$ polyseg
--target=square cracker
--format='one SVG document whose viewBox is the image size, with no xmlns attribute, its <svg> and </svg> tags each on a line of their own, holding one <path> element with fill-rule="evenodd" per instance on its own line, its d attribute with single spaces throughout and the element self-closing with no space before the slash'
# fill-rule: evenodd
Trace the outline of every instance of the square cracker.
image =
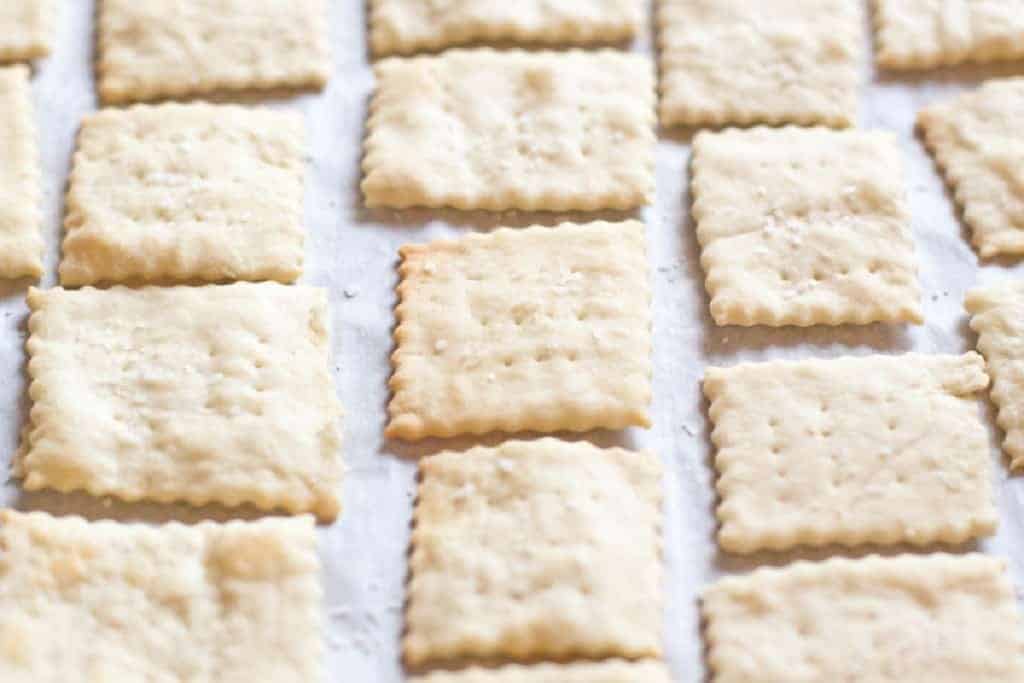
<svg viewBox="0 0 1024 683">
<path fill-rule="evenodd" d="M 853 126 L 857 118 L 861 49 L 864 39 L 860 3 L 847 0 L 815 0 L 659 0 L 658 8 L 661 84 L 660 117 L 663 126 L 768 123 L 824 124 L 838 127 Z"/>
<path fill-rule="evenodd" d="M 303 683 L 322 680 L 321 587 L 314 526 L 310 517 L 187 526 L 175 523 L 155 527 L 106 521 L 90 523 L 80 518 L 0 511 L 0 595 L 0 678 L 7 683 L 40 683 L 44 681 L 265 681 Z"/>
<path fill-rule="evenodd" d="M 104 103 L 111 104 L 197 95 L 215 92 L 242 92 L 273 89 L 321 88 L 326 82 L 330 71 L 325 1 L 317 0 L 100 0 L 98 20 L 98 90 Z"/>
<path fill-rule="evenodd" d="M 658 656 L 661 649 L 661 465 L 654 455 L 547 438 L 536 441 L 507 441 L 493 448 L 476 447 L 464 452 L 446 452 L 420 461 L 421 482 L 415 511 L 403 652 L 408 665 L 417 666 L 465 658 L 510 658 L 520 660 Z"/>
<path fill-rule="evenodd" d="M 761 128 L 698 134 L 694 142 L 692 165 L 693 211 L 714 321 L 720 325 L 802 325 L 885 322 L 923 322 L 902 161 L 896 140 L 888 133 L 787 127 L 782 129 Z"/>
<path fill-rule="evenodd" d="M 1014 280 L 994 286 L 974 289 L 967 294 L 965 305 L 971 316 L 970 326 L 978 335 L 977 349 L 985 356 L 988 371 L 992 378 L 991 397 L 998 409 L 997 425 L 1005 432 L 1003 447 L 1011 461 L 1011 468 L 1018 470 L 1024 467 L 1024 280 Z"/>
<path fill-rule="evenodd" d="M 293 513 L 312 511 L 326 521 L 338 515 L 340 474 L 338 419 L 340 412 L 329 375 L 327 302 L 324 290 L 267 283 L 220 286 L 94 290 L 31 289 L 28 349 L 31 400 L 30 427 L 18 467 L 28 489 L 84 490 L 93 495 L 112 495 L 126 500 L 183 501 L 197 505 L 213 502 L 229 505 L 249 503 L 265 509 L 279 507 Z"/>
<path fill-rule="evenodd" d="M 874 0 L 878 65 L 894 69 L 919 69 L 970 62 L 993 62 L 1024 58 L 1024 0 Z"/>
<path fill-rule="evenodd" d="M 959 543 L 993 533 L 998 522 L 992 494 L 988 435 L 975 395 L 988 384 L 982 357 L 973 352 L 959 356 L 915 354 L 742 364 L 731 368 L 708 368 L 704 382 L 713 428 L 712 440 L 717 450 L 719 542 L 725 550 L 738 553 L 826 545 Z"/>
<path fill-rule="evenodd" d="M 968 683 L 1024 680 L 1024 649 L 1014 592 L 1004 561 L 975 553 L 966 555 L 903 555 L 889 558 L 835 559 L 820 563 L 800 562 L 780 569 L 763 567 L 748 575 L 720 580 L 703 594 L 702 608 L 706 618 L 711 683 L 775 683 L 779 681 L 869 681 L 873 683 Z"/>
<path fill-rule="evenodd" d="M 494 41 L 559 45 L 605 43 L 630 40 L 637 34 L 642 20 L 643 12 L 640 0 L 521 0 L 511 3 L 500 0 L 458 0 L 442 3 L 425 2 L 421 0 L 370 0 L 370 40 L 375 54 L 409 53 L 483 41 Z"/>
<path fill-rule="evenodd" d="M 0 4 L 0 62 L 32 60 L 48 56 L 52 48 L 56 9 L 55 0 L 3 0 Z"/>
<path fill-rule="evenodd" d="M 456 672 L 440 671 L 412 678 L 412 683 L 670 683 L 671 679 L 663 662 L 652 660 L 636 661 L 608 660 L 604 662 L 556 664 L 510 665 L 492 669 L 486 668 L 472 668 Z"/>
<path fill-rule="evenodd" d="M 972 231 L 972 241 L 984 258 L 1005 254 L 1024 255 L 1024 153 L 1024 141 L 1020 133 L 1024 112 L 1024 78 L 988 81 L 975 91 L 966 93 L 949 101 L 929 106 L 918 114 L 918 125 L 924 140 L 963 210 L 963 218 Z"/>
<path fill-rule="evenodd" d="M 939 554 L 928 556 L 901 555 L 893 558 L 835 559 L 820 563 L 799 562 L 783 569 L 763 568 L 745 576 L 724 578 L 705 591 L 703 599 L 711 683 L 777 683 L 781 681 L 861 681 L 875 683 L 968 683 L 1024 680 L 1024 651 L 1013 588 L 1001 560 L 978 554 L 958 555 Z"/>
<path fill-rule="evenodd" d="M 30 97 L 29 69 L 19 65 L 0 69 L 0 178 L 0 278 L 38 277 L 43 273 L 42 254 L 44 246 L 42 237 L 41 188 L 38 147 Z"/>
<path fill-rule="evenodd" d="M 501 229 L 489 234 L 473 234 L 463 239 L 402 247 L 397 317 L 388 436 L 411 440 L 500 431 L 584 431 L 597 428 L 618 429 L 633 425 L 649 426 L 648 408 L 651 394 L 651 320 L 644 226 L 636 221 L 620 223 L 564 224 L 554 228 Z"/>
<path fill-rule="evenodd" d="M 108 109 L 86 117 L 81 128 L 67 199 L 66 231 L 60 275 L 62 285 L 74 286 L 104 282 L 153 281 L 295 280 L 303 272 L 303 126 L 300 114 L 234 106 L 171 103 L 158 106 L 139 105 L 126 110 Z"/>
<path fill-rule="evenodd" d="M 648 57 L 609 51 L 536 52 L 480 50 L 452 50 L 439 56 L 383 60 L 375 66 L 377 88 L 370 105 L 362 187 L 367 206 L 402 208 L 418 206 L 465 209 L 563 211 L 635 208 L 650 201 L 654 191 L 654 78 Z"/>
</svg>

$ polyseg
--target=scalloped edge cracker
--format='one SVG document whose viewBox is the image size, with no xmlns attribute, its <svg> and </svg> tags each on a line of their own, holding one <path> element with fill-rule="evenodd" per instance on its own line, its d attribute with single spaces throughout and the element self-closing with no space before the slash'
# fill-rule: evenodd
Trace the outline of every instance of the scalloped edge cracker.
<svg viewBox="0 0 1024 683">
<path fill-rule="evenodd" d="M 748 575 L 723 578 L 705 590 L 702 600 L 711 683 L 776 683 L 780 681 L 870 681 L 874 683 L 1024 681 L 1024 647 L 1013 586 L 1007 575 L 1005 561 L 975 553 L 964 555 L 939 554 L 928 556 L 904 555 L 886 558 L 834 559 L 819 563 L 801 561 L 784 568 L 761 568 Z"/>
<path fill-rule="evenodd" d="M 556 227 L 505 228 L 489 233 L 402 247 L 392 377 L 387 436 L 409 440 L 501 431 L 505 432 L 610 429 L 651 425 L 648 411 L 651 395 L 651 326 L 645 228 L 638 220 L 619 223 L 562 224 Z"/>
<path fill-rule="evenodd" d="M 27 61 L 45 57 L 51 53 L 54 35 L 57 8 L 54 0 L 4 0 L 0 5 L 0 63 L 6 62 Z"/>
<path fill-rule="evenodd" d="M 720 525 L 718 540 L 723 549 L 736 553 L 828 545 L 960 543 L 994 533 L 998 519 L 993 497 L 988 432 L 975 394 L 989 385 L 982 357 L 973 351 L 961 356 L 912 354 L 755 363 L 725 368 L 707 368 L 703 389 L 708 400 L 720 500 L 716 512 Z"/>
<path fill-rule="evenodd" d="M 69 185 L 63 256 L 59 271 L 62 285 L 69 286 L 115 282 L 217 282 L 235 280 L 274 280 L 291 283 L 302 274 L 304 233 L 303 222 L 304 130 L 300 113 L 226 105 L 168 103 L 155 106 L 137 105 L 126 110 L 108 109 L 86 116 L 82 124 Z"/>
<path fill-rule="evenodd" d="M 963 219 L 971 230 L 973 243 L 983 258 L 1005 255 L 1024 255 L 1024 173 L 1021 162 L 1024 157 L 1024 141 L 1020 134 L 1021 121 L 1024 117 L 1024 78 L 987 81 L 977 90 L 962 94 L 950 100 L 929 106 L 919 112 L 917 122 L 925 143 L 963 211 Z"/>
<path fill-rule="evenodd" d="M 648 57 L 613 51 L 534 52 L 457 49 L 435 56 L 385 59 L 375 65 L 376 89 L 370 105 L 361 187 L 367 207 L 450 207 L 465 210 L 591 211 L 605 209 L 629 210 L 651 202 L 654 194 L 655 127 L 653 70 Z"/>
<path fill-rule="evenodd" d="M 908 70 L 957 65 L 967 62 L 984 63 L 1024 59 L 1024 0 L 873 0 L 874 11 L 873 15 L 877 46 L 876 61 L 879 66 L 890 69 Z"/>
<path fill-rule="evenodd" d="M 38 683 L 42 681 L 95 681 L 148 680 L 234 681 L 251 680 L 300 683 L 323 680 L 320 566 L 312 517 L 245 522 L 149 525 L 121 523 L 2 510 L 0 514 L 0 590 L 4 605 L 0 618 L 0 677 L 7 683 Z"/>
<path fill-rule="evenodd" d="M 43 272 L 42 253 L 44 249 L 41 206 L 42 196 L 39 152 L 30 96 L 29 68 L 21 65 L 0 68 L 0 149 L 5 154 L 0 168 L 0 278 L 10 279 L 24 277 L 38 278 Z"/>
<path fill-rule="evenodd" d="M 375 55 L 430 51 L 477 42 L 511 42 L 525 44 L 580 45 L 616 43 L 633 39 L 639 31 L 644 14 L 642 3 L 638 0 L 522 0 L 507 4 L 498 0 L 467 0 L 443 6 L 432 5 L 421 0 L 369 0 L 370 41 Z"/>
<path fill-rule="evenodd" d="M 220 0 L 216 4 L 201 0 L 100 0 L 98 12 L 98 93 L 106 105 L 225 92 L 239 94 L 271 90 L 319 89 L 326 85 L 331 69 L 328 41 L 326 0 Z"/>
<path fill-rule="evenodd" d="M 795 0 L 658 0 L 657 15 L 660 70 L 660 118 L 662 126 L 718 126 L 726 124 L 748 125 L 752 123 L 851 126 L 857 121 L 862 46 L 865 39 L 860 4 L 846 0 L 822 0 L 812 3 Z"/>
<path fill-rule="evenodd" d="M 694 140 L 692 160 L 693 217 L 695 222 L 712 316 L 717 325 L 821 325 L 922 322 L 921 299 L 901 153 L 891 133 L 787 127 L 780 129 L 760 128 L 699 133 Z"/>
<path fill-rule="evenodd" d="M 325 290 L 268 283 L 241 283 L 224 286 L 30 290 L 28 342 L 31 413 L 16 472 L 24 477 L 25 489 L 83 490 L 95 496 L 111 495 L 129 501 L 186 502 L 197 506 L 213 502 L 229 506 L 249 503 L 263 509 L 282 508 L 290 513 L 313 512 L 326 521 L 338 516 L 341 469 L 338 421 L 341 413 L 329 373 L 327 300 Z"/>
<path fill-rule="evenodd" d="M 476 447 L 464 452 L 446 452 L 421 459 L 419 494 L 415 509 L 403 650 L 406 663 L 415 667 L 470 658 L 522 660 L 660 656 L 662 647 L 661 540 L 662 465 L 655 455 L 616 448 L 602 449 L 588 443 L 546 438 L 534 441 L 507 441 L 495 447 Z"/>
<path fill-rule="evenodd" d="M 608 660 L 600 662 L 584 662 L 557 664 L 508 665 L 497 668 L 485 668 L 475 667 L 458 671 L 437 671 L 421 676 L 413 676 L 410 683 L 671 683 L 669 672 L 662 661 L 650 660 L 632 661 Z"/>
<path fill-rule="evenodd" d="M 971 317 L 970 326 L 978 335 L 977 348 L 984 355 L 992 382 L 990 395 L 998 410 L 997 423 L 1005 433 L 1003 448 L 1009 457 L 1011 469 L 1024 470 L 1024 280 L 1013 280 L 996 285 L 973 289 L 966 295 L 965 306 Z"/>
</svg>

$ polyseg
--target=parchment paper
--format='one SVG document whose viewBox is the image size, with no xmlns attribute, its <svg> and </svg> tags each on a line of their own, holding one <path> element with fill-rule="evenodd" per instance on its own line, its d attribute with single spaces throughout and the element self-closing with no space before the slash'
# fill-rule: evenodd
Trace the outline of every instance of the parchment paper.
<svg viewBox="0 0 1024 683">
<path fill-rule="evenodd" d="M 866 58 L 861 126 L 891 129 L 900 135 L 905 155 L 927 323 L 919 327 L 882 326 L 801 329 L 717 328 L 710 323 L 686 192 L 689 133 L 662 131 L 657 156 L 657 202 L 640 213 L 648 224 L 654 304 L 654 428 L 585 436 L 598 442 L 655 450 L 666 464 L 664 534 L 666 562 L 665 640 L 667 656 L 677 681 L 701 681 L 705 676 L 696 597 L 700 588 L 723 572 L 745 571 L 759 563 L 784 564 L 798 557 L 821 558 L 841 550 L 763 555 L 749 561 L 720 556 L 713 541 L 713 474 L 709 464 L 708 424 L 699 384 L 705 365 L 775 358 L 798 358 L 910 351 L 956 353 L 974 346 L 962 307 L 963 294 L 972 285 L 1024 274 L 1013 262 L 980 265 L 949 196 L 912 129 L 916 109 L 992 77 L 1024 73 L 1024 65 L 937 71 L 914 77 L 874 75 Z M 566 215 L 480 215 L 422 211 L 370 213 L 361 207 L 358 185 L 365 112 L 373 81 L 366 50 L 364 0 L 333 0 L 329 11 L 335 72 L 325 92 L 271 101 L 272 106 L 300 109 L 305 115 L 311 156 L 306 183 L 307 267 L 302 282 L 329 288 L 333 319 L 333 360 L 337 391 L 346 409 L 344 454 L 349 470 L 344 486 L 344 514 L 337 523 L 320 531 L 325 591 L 329 681 L 397 683 L 403 679 L 398 654 L 410 518 L 415 488 L 415 456 L 469 441 L 429 442 L 413 446 L 383 441 L 397 250 L 400 245 L 506 224 L 554 223 Z M 55 54 L 38 63 L 32 86 L 44 169 L 47 274 L 42 285 L 54 286 L 65 185 L 80 117 L 96 107 L 93 73 L 93 1 L 65 0 L 61 5 Z M 0 286 L 0 458 L 9 459 L 27 411 L 24 382 L 25 280 Z M 126 504 L 79 495 L 26 494 L 12 481 L 3 487 L 3 505 L 150 522 L 253 515 L 252 511 Z M 1017 585 L 1024 585 L 1024 482 L 1008 477 L 997 444 L 1003 436 L 993 428 L 994 491 L 1002 510 L 999 534 L 979 548 L 1008 559 Z M 651 53 L 650 28 L 632 49 Z M 991 424 L 991 407 L 982 405 Z"/>
</svg>

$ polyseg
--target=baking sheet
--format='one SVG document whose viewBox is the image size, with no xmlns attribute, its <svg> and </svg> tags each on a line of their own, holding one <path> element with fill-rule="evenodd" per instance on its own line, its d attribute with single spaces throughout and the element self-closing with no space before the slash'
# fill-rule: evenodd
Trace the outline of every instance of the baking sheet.
<svg viewBox="0 0 1024 683">
<path fill-rule="evenodd" d="M 657 202 L 640 213 L 648 224 L 654 304 L 654 428 L 585 435 L 601 445 L 617 444 L 656 451 L 665 462 L 665 650 L 676 681 L 705 680 L 696 596 L 700 587 L 724 572 L 745 571 L 759 563 L 784 564 L 798 557 L 823 558 L 831 551 L 761 555 L 752 560 L 722 557 L 713 543 L 713 475 L 709 465 L 708 423 L 699 385 L 704 366 L 756 360 L 917 351 L 954 354 L 974 346 L 961 303 L 969 287 L 1023 274 L 1011 261 L 979 265 L 950 198 L 912 129 L 915 110 L 989 78 L 1024 73 L 1023 65 L 935 71 L 922 77 L 874 76 L 865 59 L 865 79 L 875 79 L 864 92 L 861 126 L 896 131 L 904 149 L 927 323 L 919 327 L 882 326 L 771 330 L 714 327 L 710 322 L 686 191 L 688 132 L 662 132 L 657 155 Z M 320 550 L 324 565 L 327 662 L 331 681 L 396 683 L 403 680 L 398 653 L 409 528 L 415 488 L 415 456 L 469 441 L 428 442 L 412 446 L 383 440 L 397 247 L 406 242 L 420 242 L 502 224 L 554 223 L 567 215 L 475 215 L 442 211 L 370 212 L 360 207 L 358 181 L 366 104 L 373 85 L 365 41 L 365 11 L 362 0 L 333 0 L 329 11 L 335 72 L 324 93 L 268 102 L 273 106 L 300 109 L 306 117 L 310 153 L 305 210 L 308 233 L 305 283 L 329 288 L 333 320 L 333 366 L 338 393 L 346 409 L 344 454 L 349 470 L 344 486 L 344 514 L 336 524 L 320 529 Z M 61 3 L 55 54 L 37 65 L 32 87 L 40 136 L 45 188 L 46 286 L 54 286 L 65 185 L 80 117 L 96 108 L 93 74 L 93 2 L 68 0 Z M 0 283 L 0 457 L 10 458 L 28 407 L 24 394 L 25 282 Z M 126 504 L 84 496 L 26 493 L 9 481 L 1 492 L 3 505 L 149 522 L 239 516 L 238 510 Z M 994 489 L 1002 512 L 999 534 L 976 547 L 1009 560 L 1016 585 L 1024 586 L 1024 482 L 1008 478 L 993 428 Z M 650 32 L 631 49 L 650 54 Z M 992 424 L 991 406 L 982 406 Z M 618 219 L 630 214 L 601 214 Z"/>
</svg>

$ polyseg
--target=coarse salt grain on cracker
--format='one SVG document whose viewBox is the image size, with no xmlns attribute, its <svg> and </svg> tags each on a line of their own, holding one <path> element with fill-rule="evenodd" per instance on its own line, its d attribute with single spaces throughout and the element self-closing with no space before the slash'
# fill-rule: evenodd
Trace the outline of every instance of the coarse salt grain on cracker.
<svg viewBox="0 0 1024 683">
<path fill-rule="evenodd" d="M 3 0 L 0 4 L 0 62 L 23 61 L 32 60 L 48 56 L 51 53 L 57 8 L 54 0 Z"/>
<path fill-rule="evenodd" d="M 651 201 L 654 189 L 654 78 L 648 57 L 612 51 L 526 52 L 479 49 L 449 51 L 439 56 L 423 56 L 410 59 L 388 58 L 375 65 L 377 88 L 371 102 L 361 185 L 367 206 L 401 208 L 417 206 L 465 209 L 550 211 L 632 209 Z"/>
<path fill-rule="evenodd" d="M 967 294 L 965 305 L 971 316 L 970 326 L 978 335 L 978 350 L 985 356 L 988 372 L 992 376 L 991 397 L 998 410 L 997 424 L 1005 433 L 1003 447 L 1010 459 L 1012 469 L 1024 468 L 1024 280 L 1013 280 L 998 285 L 974 289 Z"/>
<path fill-rule="evenodd" d="M 446 437 L 469 433 L 609 429 L 649 425 L 648 409 L 651 395 L 650 305 L 644 224 L 630 221 L 497 230 L 493 233 L 403 247 L 395 343 L 387 436 L 413 440 L 431 436 Z"/>
<path fill-rule="evenodd" d="M 191 281 L 260 280 L 294 281 L 302 273 L 304 233 L 302 228 L 304 151 L 302 118 L 296 113 L 223 105 L 170 103 L 157 106 L 139 105 L 126 110 L 109 109 L 87 116 L 82 125 L 67 197 L 66 235 L 60 269 L 61 283 L 66 286 L 128 281 Z"/>
<path fill-rule="evenodd" d="M 464 452 L 447 452 L 423 459 L 412 541 L 404 649 L 406 663 L 415 666 L 467 658 L 520 660 L 659 656 L 661 649 L 661 465 L 654 455 L 547 438 L 536 441 L 507 441 L 493 448 L 477 447 Z"/>
<path fill-rule="evenodd" d="M 671 679 L 667 669 L 662 662 L 654 660 L 631 661 L 607 660 L 602 662 L 570 663 L 561 664 L 545 663 L 526 665 L 508 665 L 497 668 L 480 668 L 476 667 L 458 671 L 436 671 L 426 675 L 411 678 L 412 683 L 670 683 Z"/>
<path fill-rule="evenodd" d="M 663 126 L 769 123 L 822 124 L 839 127 L 854 125 L 857 117 L 861 47 L 864 41 L 860 3 L 843 0 L 820 0 L 810 3 L 800 0 L 659 0 L 657 8 L 661 81 L 660 118 Z"/>
<path fill-rule="evenodd" d="M 215 524 L 146 526 L 0 510 L 0 678 L 6 683 L 38 683 L 54 681 L 272 681 L 276 683 L 308 683 L 322 680 L 321 587 L 314 526 L 310 517 Z"/>
<path fill-rule="evenodd" d="M 43 273 L 42 254 L 44 246 L 41 232 L 42 218 L 40 206 L 42 199 L 39 154 L 30 98 L 29 72 L 27 66 L 0 67 L 0 154 L 3 160 L 0 164 L 0 278 L 38 277 Z"/>
<path fill-rule="evenodd" d="M 967 683 L 1024 681 L 1024 649 L 1014 592 L 1002 560 L 978 554 L 958 555 L 939 554 L 928 556 L 869 557 L 861 560 L 835 559 L 820 563 L 799 562 L 781 569 L 759 569 L 748 575 L 724 578 L 706 590 L 703 599 L 711 683 L 778 683 L 782 681 L 861 681 L 875 683 Z"/>
<path fill-rule="evenodd" d="M 409 53 L 483 41 L 565 45 L 579 45 L 609 43 L 632 39 L 638 32 L 644 13 L 641 0 L 520 0 L 510 3 L 499 0 L 457 0 L 443 3 L 425 2 L 421 0 L 369 0 L 370 39 L 375 55 Z"/>
<path fill-rule="evenodd" d="M 321 88 L 326 82 L 331 68 L 327 37 L 327 10 L 324 0 L 100 0 L 98 11 L 98 91 L 105 104 L 184 97 L 221 92 L 234 93 L 281 89 Z"/>
<path fill-rule="evenodd" d="M 702 132 L 695 137 L 692 165 L 693 212 L 714 322 L 720 325 L 810 325 L 885 322 L 923 322 L 902 160 L 897 142 L 889 133 L 788 127 Z"/>
<path fill-rule="evenodd" d="M 873 0 L 878 65 L 893 69 L 920 69 L 971 62 L 991 62 L 1024 59 L 1024 0 Z"/>
<path fill-rule="evenodd" d="M 31 290 L 28 349 L 31 400 L 30 426 L 17 467 L 28 489 L 83 490 L 93 495 L 112 495 L 123 499 L 234 505 L 249 503 L 265 509 L 282 508 L 292 513 L 313 512 L 326 521 L 338 515 L 341 470 L 338 404 L 329 374 L 327 302 L 324 290 L 267 283 L 220 286 L 128 289 Z"/>
<path fill-rule="evenodd" d="M 994 532 L 998 520 L 993 498 L 988 433 L 975 395 L 989 384 L 982 357 L 973 352 L 959 356 L 915 354 L 741 364 L 730 368 L 708 368 L 704 382 L 713 428 L 712 440 L 717 450 L 719 542 L 725 550 L 738 553 L 827 545 L 959 543 Z"/>
<path fill-rule="evenodd" d="M 1024 78 L 989 81 L 973 92 L 964 93 L 951 100 L 926 107 L 918 114 L 918 126 L 925 142 L 950 186 L 963 213 L 964 220 L 972 232 L 972 241 L 983 257 L 1024 254 L 1024 152 L 1024 140 L 1020 133 L 1024 112 Z"/>
</svg>

